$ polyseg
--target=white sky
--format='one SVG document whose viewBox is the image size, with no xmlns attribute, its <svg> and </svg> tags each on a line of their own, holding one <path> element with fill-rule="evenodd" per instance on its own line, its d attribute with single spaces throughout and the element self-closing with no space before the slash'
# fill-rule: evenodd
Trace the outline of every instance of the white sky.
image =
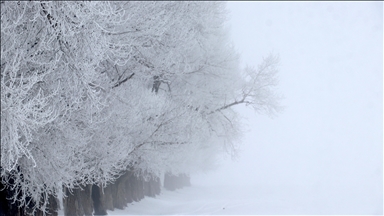
<svg viewBox="0 0 384 216">
<path fill-rule="evenodd" d="M 271 52 L 279 54 L 281 61 L 279 90 L 285 97 L 281 104 L 287 108 L 274 119 L 259 115 L 242 107 L 238 109 L 245 116 L 248 129 L 244 136 L 241 155 L 237 162 L 225 162 L 223 167 L 216 173 L 197 177 L 194 181 L 210 184 L 233 184 L 264 185 L 268 187 L 299 187 L 308 189 L 323 202 L 340 202 L 341 208 L 379 209 L 382 213 L 383 203 L 383 2 L 227 2 L 231 13 L 230 23 L 234 42 L 242 56 L 242 64 L 256 65 Z"/>
</svg>

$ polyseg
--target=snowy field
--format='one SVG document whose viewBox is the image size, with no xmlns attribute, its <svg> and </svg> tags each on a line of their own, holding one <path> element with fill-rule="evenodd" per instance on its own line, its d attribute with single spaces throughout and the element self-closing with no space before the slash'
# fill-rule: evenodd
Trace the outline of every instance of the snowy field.
<svg viewBox="0 0 384 216">
<path fill-rule="evenodd" d="M 234 187 L 220 186 L 210 186 L 194 185 L 190 187 L 171 192 L 163 189 L 162 194 L 154 198 L 147 197 L 139 202 L 128 204 L 127 208 L 123 210 L 108 211 L 108 215 L 297 215 L 301 214 L 310 215 L 336 215 L 345 214 L 350 215 L 354 214 L 373 215 L 379 215 L 382 211 L 380 205 L 373 203 L 363 197 L 357 197 L 352 194 L 345 193 L 343 197 L 339 197 L 331 191 L 315 194 L 311 193 L 311 189 L 303 189 L 284 187 L 271 189 L 271 187 L 250 187 L 252 188 L 238 186 Z"/>
<path fill-rule="evenodd" d="M 210 215 L 239 214 L 271 214 L 269 213 L 281 214 L 291 212 L 297 212 L 297 207 L 293 206 L 288 206 L 286 200 L 277 197 L 275 191 L 257 188 L 230 187 L 220 186 L 214 187 L 210 186 L 192 185 L 194 186 L 181 189 L 174 192 L 163 190 L 161 195 L 155 198 L 148 198 L 136 203 L 132 203 L 124 210 L 117 210 L 108 212 L 109 215 Z"/>
<path fill-rule="evenodd" d="M 329 188 L 321 190 L 317 188 L 300 188 L 296 186 L 288 186 L 272 187 L 271 185 L 262 187 L 240 186 L 225 186 L 199 185 L 193 184 L 192 186 L 174 191 L 168 191 L 163 188 L 161 194 L 155 198 L 147 197 L 140 201 L 131 203 L 123 210 L 116 209 L 113 211 L 108 211 L 108 215 L 379 215 L 383 212 L 381 203 L 374 202 L 367 196 L 362 193 L 358 194 L 351 188 Z M 58 215 L 63 215 L 62 209 Z"/>
</svg>

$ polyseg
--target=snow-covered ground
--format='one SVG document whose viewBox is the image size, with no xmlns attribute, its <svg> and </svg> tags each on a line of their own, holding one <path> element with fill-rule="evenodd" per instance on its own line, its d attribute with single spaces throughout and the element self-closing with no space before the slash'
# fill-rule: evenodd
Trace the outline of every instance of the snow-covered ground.
<svg viewBox="0 0 384 216">
<path fill-rule="evenodd" d="M 269 186 L 261 187 L 231 186 L 213 186 L 193 185 L 193 186 L 174 191 L 167 191 L 163 189 L 161 194 L 155 198 L 147 197 L 140 201 L 129 204 L 127 208 L 123 210 L 108 211 L 108 215 L 272 215 L 293 215 L 304 214 L 308 215 L 321 214 L 334 214 L 332 215 L 349 214 L 380 215 L 382 212 L 381 206 L 376 203 L 371 202 L 364 197 L 357 197 L 352 194 L 345 193 L 342 197 L 332 192 L 332 187 L 327 191 L 311 193 L 317 189 L 289 187 L 285 186 L 273 188 Z"/>
<path fill-rule="evenodd" d="M 287 208 L 294 211 L 295 207 L 285 205 L 284 200 L 276 197 L 273 191 L 267 189 L 239 187 L 211 186 L 193 185 L 193 186 L 174 191 L 167 191 L 163 189 L 162 194 L 154 198 L 147 197 L 143 200 L 139 202 L 129 204 L 127 208 L 123 210 L 108 211 L 108 215 L 182 215 L 186 214 L 191 215 L 212 215 L 235 214 L 266 214 L 274 212 L 272 211 L 283 213 Z"/>
<path fill-rule="evenodd" d="M 374 201 L 363 194 L 358 194 L 347 188 L 314 188 L 283 185 L 279 186 L 263 185 L 265 186 L 246 186 L 204 185 L 197 183 L 185 188 L 174 191 L 168 191 L 163 188 L 161 194 L 154 198 L 146 197 L 142 201 L 130 203 L 124 210 L 115 209 L 114 211 L 108 211 L 108 215 L 343 215 L 382 215 L 383 210 L 380 202 Z M 58 215 L 63 215 L 62 209 Z"/>
</svg>

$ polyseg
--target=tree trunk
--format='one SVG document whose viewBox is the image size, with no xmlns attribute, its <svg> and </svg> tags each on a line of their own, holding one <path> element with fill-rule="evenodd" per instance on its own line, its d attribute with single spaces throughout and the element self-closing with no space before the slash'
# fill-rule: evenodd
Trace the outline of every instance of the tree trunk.
<svg viewBox="0 0 384 216">
<path fill-rule="evenodd" d="M 127 203 L 132 203 L 134 201 L 133 198 L 133 188 L 134 186 L 132 180 L 132 173 L 130 173 L 129 171 L 127 172 L 128 176 L 127 180 L 125 182 L 126 191 L 125 196 Z"/>
<path fill-rule="evenodd" d="M 104 209 L 113 211 L 114 210 L 112 194 L 112 189 L 113 185 L 111 184 L 109 185 L 107 185 L 104 189 L 100 188 L 101 204 L 102 205 Z"/>
<path fill-rule="evenodd" d="M 27 206 L 19 207 L 19 202 L 17 202 L 13 203 L 13 201 L 9 199 L 14 195 L 14 191 L 9 189 L 8 187 L 6 190 L 0 180 L 0 216 L 10 216 L 8 215 L 17 216 L 22 216 L 30 214 L 35 203 L 31 201 L 29 205 Z M 49 203 L 47 207 L 47 216 L 56 216 L 58 215 L 57 211 L 58 207 L 58 201 L 53 195 L 49 195 L 48 199 Z M 37 211 L 33 215 L 38 216 L 43 215 L 43 212 L 39 210 L 35 210 Z M 26 198 L 28 202 L 31 198 L 30 197 L 26 197 Z M 19 197 L 20 199 L 20 195 L 19 193 Z"/>
<path fill-rule="evenodd" d="M 84 189 L 73 189 L 73 193 L 71 194 L 69 190 L 70 189 L 65 188 L 65 194 L 67 197 L 63 199 L 64 210 L 64 214 L 67 215 L 74 216 L 93 215 L 93 211 L 92 190 L 92 185 L 86 185 Z"/>
<path fill-rule="evenodd" d="M 134 201 L 139 201 L 146 196 L 154 197 L 156 195 L 160 194 L 160 190 L 161 186 L 159 177 L 154 177 L 147 181 L 146 182 L 142 176 L 135 176 L 132 171 L 128 171 L 123 175 L 121 176 L 112 184 L 107 185 L 107 187 L 103 189 L 96 185 L 87 185 L 84 190 L 74 189 L 72 195 L 66 187 L 65 191 L 66 197 L 63 201 L 65 215 L 92 215 L 93 211 L 95 215 L 106 215 L 108 210 L 123 209 L 130 203 Z"/>
<path fill-rule="evenodd" d="M 161 190 L 161 181 L 159 177 L 156 177 L 155 181 L 154 185 L 155 183 L 155 194 L 158 195 L 160 194 Z"/>
<path fill-rule="evenodd" d="M 103 202 L 102 190 L 99 186 L 95 185 L 93 185 L 92 188 L 92 198 L 94 209 L 94 214 L 97 215 L 107 215 L 107 209 L 104 203 Z"/>
<path fill-rule="evenodd" d="M 58 212 L 57 212 L 59 204 L 59 200 L 55 197 L 53 195 L 49 195 L 48 200 L 49 204 L 47 206 L 47 216 L 58 216 Z M 37 211 L 34 215 L 35 216 L 44 216 L 44 213 L 42 211 L 38 210 Z"/>
<path fill-rule="evenodd" d="M 177 175 L 177 176 L 170 173 L 166 173 L 164 177 L 164 188 L 171 191 L 182 188 L 186 186 L 190 186 L 191 185 L 190 181 L 190 177 L 186 174 L 181 174 Z"/>
<path fill-rule="evenodd" d="M 164 188 L 168 190 L 172 191 L 176 189 L 174 180 L 175 176 L 170 173 L 166 173 L 164 177 Z"/>
<path fill-rule="evenodd" d="M 144 182 L 145 189 L 145 195 L 150 197 L 154 197 L 159 194 L 160 194 L 160 179 L 157 177 L 151 177 L 149 181 Z"/>
<path fill-rule="evenodd" d="M 121 176 L 116 180 L 112 186 L 112 191 L 113 205 L 115 208 L 122 209 L 127 206 L 126 203 L 127 205 L 126 195 L 127 191 L 125 182 L 128 180 L 128 173 L 125 173 L 125 174 Z"/>
</svg>

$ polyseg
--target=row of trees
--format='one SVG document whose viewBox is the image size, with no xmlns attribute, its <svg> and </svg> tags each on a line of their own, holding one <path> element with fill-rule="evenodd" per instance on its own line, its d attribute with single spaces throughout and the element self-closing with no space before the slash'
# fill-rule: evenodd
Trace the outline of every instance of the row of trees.
<svg viewBox="0 0 384 216">
<path fill-rule="evenodd" d="M 224 2 L 29 2 L 1 1 L 1 180 L 6 190 L 13 191 L 12 201 L 19 203 L 20 207 L 33 204 L 31 214 L 36 210 L 46 211 L 50 196 L 57 197 L 63 188 L 72 189 L 92 184 L 104 187 L 113 182 L 130 167 L 137 173 L 159 176 L 166 171 L 173 174 L 197 172 L 214 166 L 216 156 L 224 153 L 236 154 L 235 141 L 239 134 L 238 118 L 232 107 L 239 104 L 251 105 L 258 112 L 273 114 L 279 109 L 278 98 L 275 92 L 278 57 L 268 56 L 257 68 L 249 67 L 242 70 L 239 66 L 239 57 L 229 39 L 229 29 L 226 23 L 227 13 Z"/>
</svg>

